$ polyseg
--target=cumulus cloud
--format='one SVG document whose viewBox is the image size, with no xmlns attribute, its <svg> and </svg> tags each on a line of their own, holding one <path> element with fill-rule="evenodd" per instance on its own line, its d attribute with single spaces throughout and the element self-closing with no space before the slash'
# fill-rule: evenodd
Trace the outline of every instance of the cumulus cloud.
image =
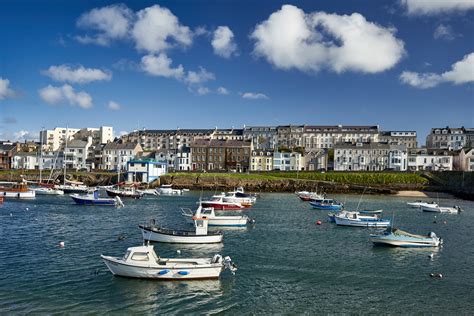
<svg viewBox="0 0 474 316">
<path fill-rule="evenodd" d="M 75 105 L 79 106 L 83 108 L 88 108 L 92 107 L 92 97 L 87 93 L 83 91 L 77 92 L 74 91 L 73 87 L 67 84 L 60 87 L 57 87 L 49 85 L 39 90 L 38 91 L 40 97 L 47 103 L 53 105 L 61 103 L 67 101 L 71 105 Z"/>
<path fill-rule="evenodd" d="M 205 87 L 199 87 L 196 91 L 198 95 L 205 95 L 210 93 L 211 92 L 209 88 Z"/>
<path fill-rule="evenodd" d="M 50 66 L 48 70 L 43 71 L 42 74 L 48 76 L 56 81 L 62 82 L 77 83 L 89 83 L 94 81 L 111 80 L 112 74 L 108 71 L 100 70 L 102 69 L 87 68 L 80 66 L 74 69 L 67 65 L 61 65 L 57 66 Z"/>
<path fill-rule="evenodd" d="M 261 93 L 246 92 L 241 94 L 242 98 L 247 99 L 257 100 L 258 99 L 268 99 L 270 98 L 266 95 L 262 93 Z"/>
<path fill-rule="evenodd" d="M 474 82 L 474 52 L 464 56 L 462 60 L 455 63 L 451 66 L 451 70 L 445 72 L 441 74 L 431 73 L 421 73 L 405 71 L 399 76 L 402 83 L 410 85 L 417 88 L 423 89 L 432 88 L 444 82 L 450 82 L 457 85 L 461 84 Z"/>
<path fill-rule="evenodd" d="M 126 131 L 120 131 L 119 134 L 121 136 L 127 135 L 129 133 Z"/>
<path fill-rule="evenodd" d="M 220 86 L 222 87 L 218 87 L 217 89 L 217 93 L 223 95 L 228 95 L 230 93 L 229 90 L 224 87 Z"/>
<path fill-rule="evenodd" d="M 235 55 L 237 50 L 237 46 L 234 40 L 234 35 L 230 28 L 226 26 L 220 26 L 213 32 L 213 38 L 211 42 L 212 48 L 213 46 L 214 53 L 220 56 L 225 58 L 229 58 L 233 55 Z"/>
<path fill-rule="evenodd" d="M 457 11 L 460 12 L 469 10 L 474 9 L 474 0 L 400 0 L 401 5 L 406 8 L 408 14 L 413 15 L 429 15 L 440 14 L 440 13 Z"/>
<path fill-rule="evenodd" d="M 114 110 L 119 110 L 121 109 L 121 105 L 116 102 L 112 101 L 109 101 L 108 106 L 109 109 Z"/>
<path fill-rule="evenodd" d="M 307 14 L 296 6 L 284 5 L 281 9 L 271 14 L 269 18 L 256 26 L 250 37 L 255 41 L 253 53 L 257 56 L 262 57 L 277 68 L 286 70 L 293 69 L 308 72 L 316 72 L 323 68 L 329 69 L 338 73 L 351 70 L 366 73 L 378 73 L 389 69 L 396 65 L 405 53 L 403 41 L 394 36 L 395 30 L 391 28 L 385 28 L 372 22 L 367 21 L 363 15 L 356 13 L 349 15 L 328 14 L 324 12 L 316 12 Z"/>
<path fill-rule="evenodd" d="M 12 97 L 14 96 L 14 92 L 10 87 L 10 81 L 7 79 L 3 79 L 1 76 L 0 79 L 0 100 L 1 100 Z"/>
<path fill-rule="evenodd" d="M 134 14 L 129 8 L 122 4 L 112 5 L 100 8 L 96 8 L 88 12 L 81 15 L 77 21 L 77 26 L 81 28 L 94 30 L 98 32 L 98 34 L 93 36 L 86 35 L 82 36 L 77 36 L 76 39 L 83 44 L 96 44 L 104 46 L 108 46 L 112 40 L 125 38 L 127 37 L 133 20 Z"/>
<path fill-rule="evenodd" d="M 185 82 L 189 84 L 201 84 L 208 81 L 213 80 L 215 79 L 215 75 L 211 72 L 207 71 L 205 68 L 200 66 L 198 71 L 197 72 L 193 71 L 188 71 L 187 76 L 186 74 Z"/>
<path fill-rule="evenodd" d="M 183 78 L 184 74 L 184 69 L 182 65 L 180 65 L 175 68 L 171 67 L 172 59 L 168 57 L 165 53 L 161 53 L 158 55 L 147 55 L 142 57 L 141 62 L 141 69 L 147 73 L 154 76 L 162 76 L 162 77 L 179 79 Z"/>
<path fill-rule="evenodd" d="M 451 26 L 450 25 L 446 25 L 440 24 L 435 30 L 433 34 L 433 37 L 436 39 L 451 40 L 455 39 L 456 36 Z"/>
<path fill-rule="evenodd" d="M 137 49 L 146 51 L 152 53 L 156 53 L 164 51 L 176 45 L 180 45 L 185 47 L 192 44 L 192 33 L 189 27 L 181 25 L 177 17 L 168 9 L 157 5 L 152 6 L 141 10 L 137 13 L 137 20 L 132 30 L 132 36 L 135 41 Z"/>
</svg>

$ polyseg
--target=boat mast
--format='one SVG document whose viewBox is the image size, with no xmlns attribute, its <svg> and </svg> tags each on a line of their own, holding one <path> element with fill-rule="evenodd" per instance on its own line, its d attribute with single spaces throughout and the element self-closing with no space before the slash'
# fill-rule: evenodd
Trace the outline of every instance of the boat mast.
<svg viewBox="0 0 474 316">
<path fill-rule="evenodd" d="M 66 127 L 65 142 L 65 146 L 63 156 L 64 154 L 64 160 L 63 158 L 64 166 L 64 177 L 63 184 L 66 185 L 66 173 L 67 165 L 66 154 L 67 150 L 68 132 L 68 127 Z"/>
<path fill-rule="evenodd" d="M 117 167 L 118 171 L 117 180 L 117 185 L 119 185 L 120 181 L 120 171 L 121 167 L 120 158 L 121 158 L 120 153 L 120 149 L 118 152 L 118 162 Z"/>
<path fill-rule="evenodd" d="M 43 137 L 41 137 L 45 134 L 43 132 L 40 138 L 40 154 L 39 171 L 40 172 L 39 174 L 40 178 L 39 182 L 41 185 L 42 181 L 42 169 L 43 153 L 42 149 L 43 145 Z M 44 127 L 41 128 L 44 130 Z"/>
</svg>

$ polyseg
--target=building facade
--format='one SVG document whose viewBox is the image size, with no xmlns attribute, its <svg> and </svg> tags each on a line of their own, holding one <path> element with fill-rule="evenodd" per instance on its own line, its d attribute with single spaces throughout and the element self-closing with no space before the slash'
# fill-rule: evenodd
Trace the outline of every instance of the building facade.
<svg viewBox="0 0 474 316">
<path fill-rule="evenodd" d="M 458 154 L 453 157 L 453 166 L 455 170 L 470 172 L 474 171 L 474 148 L 464 149 L 463 147 L 458 153 Z"/>
<path fill-rule="evenodd" d="M 445 150 L 420 148 L 418 149 L 411 149 L 408 154 L 408 171 L 449 171 L 453 170 L 453 157 L 448 150 Z"/>
<path fill-rule="evenodd" d="M 5 170 L 12 169 L 13 158 L 15 155 L 19 150 L 19 143 L 4 142 L 0 144 L 0 170 Z"/>
<path fill-rule="evenodd" d="M 273 157 L 273 170 L 284 171 L 300 171 L 305 170 L 305 163 L 304 156 L 299 152 L 274 152 Z"/>
<path fill-rule="evenodd" d="M 250 169 L 252 171 L 272 171 L 273 169 L 273 151 L 267 150 L 260 150 L 254 149 L 251 154 L 251 158 Z"/>
<path fill-rule="evenodd" d="M 340 143 L 363 143 L 378 142 L 379 133 L 379 129 L 378 125 L 368 126 L 355 126 L 336 125 L 332 126 L 304 126 L 304 131 L 302 135 L 303 140 L 302 145 L 305 149 L 306 152 L 316 149 L 329 149 L 334 148 L 335 144 Z"/>
<path fill-rule="evenodd" d="M 243 133 L 243 137 L 248 140 L 252 140 L 253 146 L 254 149 L 263 150 L 274 150 L 278 142 L 277 139 L 277 126 L 244 126 Z"/>
<path fill-rule="evenodd" d="M 183 147 L 180 151 L 176 153 L 174 170 L 177 171 L 190 171 L 192 166 L 191 163 L 191 151 L 189 147 Z"/>
<path fill-rule="evenodd" d="M 193 142 L 190 147 L 191 151 L 191 161 L 192 165 L 191 169 L 194 171 L 224 171 L 245 172 L 249 170 L 250 166 L 250 154 L 252 149 L 252 145 L 251 141 L 245 140 L 226 140 L 204 139 L 198 139 Z"/>
<path fill-rule="evenodd" d="M 83 140 L 92 137 L 92 142 L 94 145 L 99 144 L 103 144 L 114 141 L 113 132 L 113 128 L 106 126 L 102 126 L 98 128 L 85 128 L 81 129 L 75 128 L 69 128 L 57 127 L 51 130 L 44 130 L 40 131 L 40 141 L 43 145 L 43 148 L 48 151 L 55 151 L 61 148 L 64 144 L 67 136 L 68 141 L 74 139 Z"/>
<path fill-rule="evenodd" d="M 459 150 L 466 146 L 466 140 L 465 129 L 464 127 L 458 128 L 451 128 L 447 126 L 446 128 L 433 128 L 429 134 L 426 139 L 426 147 L 429 148 L 436 149 Z"/>
<path fill-rule="evenodd" d="M 102 160 L 101 169 L 108 170 L 125 170 L 128 162 L 138 157 L 143 151 L 140 144 L 134 143 L 109 143 L 104 146 L 102 153 Z"/>
<path fill-rule="evenodd" d="M 381 131 L 379 134 L 378 141 L 384 143 L 399 145 L 405 145 L 407 149 L 418 148 L 417 137 L 417 131 Z"/>
<path fill-rule="evenodd" d="M 166 163 L 159 162 L 152 159 L 142 159 L 138 160 L 134 159 L 134 160 L 127 161 L 127 181 L 131 182 L 150 183 L 156 180 L 162 175 L 167 174 L 167 167 Z"/>
</svg>

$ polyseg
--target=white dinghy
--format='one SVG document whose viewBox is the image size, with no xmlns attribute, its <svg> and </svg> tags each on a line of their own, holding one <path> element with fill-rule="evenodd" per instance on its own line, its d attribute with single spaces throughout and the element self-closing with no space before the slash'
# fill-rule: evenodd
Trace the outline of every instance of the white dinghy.
<svg viewBox="0 0 474 316">
<path fill-rule="evenodd" d="M 456 214 L 461 212 L 463 210 L 458 206 L 448 207 L 444 207 L 437 205 L 433 206 L 421 206 L 422 211 L 426 212 L 445 213 Z"/>
<path fill-rule="evenodd" d="M 195 229 L 194 231 L 180 230 L 175 230 L 157 227 L 154 220 L 151 221 L 149 225 L 138 225 L 142 233 L 144 240 L 167 243 L 179 243 L 194 244 L 217 243 L 222 242 L 223 234 L 218 231 L 208 231 L 208 218 L 199 217 L 201 218 L 193 217 Z"/>
<path fill-rule="evenodd" d="M 233 273 L 237 270 L 230 257 L 223 258 L 218 253 L 211 258 L 161 258 L 156 254 L 152 245 L 144 245 L 142 246 L 128 248 L 123 257 L 114 257 L 101 255 L 101 257 L 108 268 L 114 275 L 135 278 L 142 278 L 160 280 L 184 280 L 207 279 L 218 279 L 223 270 L 227 268 Z"/>
<path fill-rule="evenodd" d="M 193 223 L 193 218 L 204 218 L 208 219 L 208 226 L 214 226 L 237 227 L 246 227 L 247 223 L 251 221 L 248 216 L 244 215 L 230 215 L 224 216 L 216 215 L 214 208 L 210 207 L 209 208 L 205 208 L 200 204 L 198 208 L 194 213 L 191 209 L 187 208 L 181 208 L 183 215 L 189 223 Z"/>
</svg>

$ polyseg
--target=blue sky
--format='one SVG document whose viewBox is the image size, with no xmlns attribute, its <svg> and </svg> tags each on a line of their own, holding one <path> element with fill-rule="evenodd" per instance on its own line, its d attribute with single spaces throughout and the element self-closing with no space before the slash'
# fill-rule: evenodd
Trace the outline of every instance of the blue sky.
<svg viewBox="0 0 474 316">
<path fill-rule="evenodd" d="M 379 124 L 383 130 L 417 130 L 422 143 L 431 126 L 474 126 L 474 0 L 430 1 L 407 0 L 377 1 L 141 1 L 120 2 L 100 1 L 21 1 L 0 1 L 0 120 L 0 139 L 34 139 L 40 129 L 61 126 L 82 127 L 113 126 L 117 134 L 139 128 L 158 129 L 227 127 L 249 125 L 314 124 Z"/>
</svg>

